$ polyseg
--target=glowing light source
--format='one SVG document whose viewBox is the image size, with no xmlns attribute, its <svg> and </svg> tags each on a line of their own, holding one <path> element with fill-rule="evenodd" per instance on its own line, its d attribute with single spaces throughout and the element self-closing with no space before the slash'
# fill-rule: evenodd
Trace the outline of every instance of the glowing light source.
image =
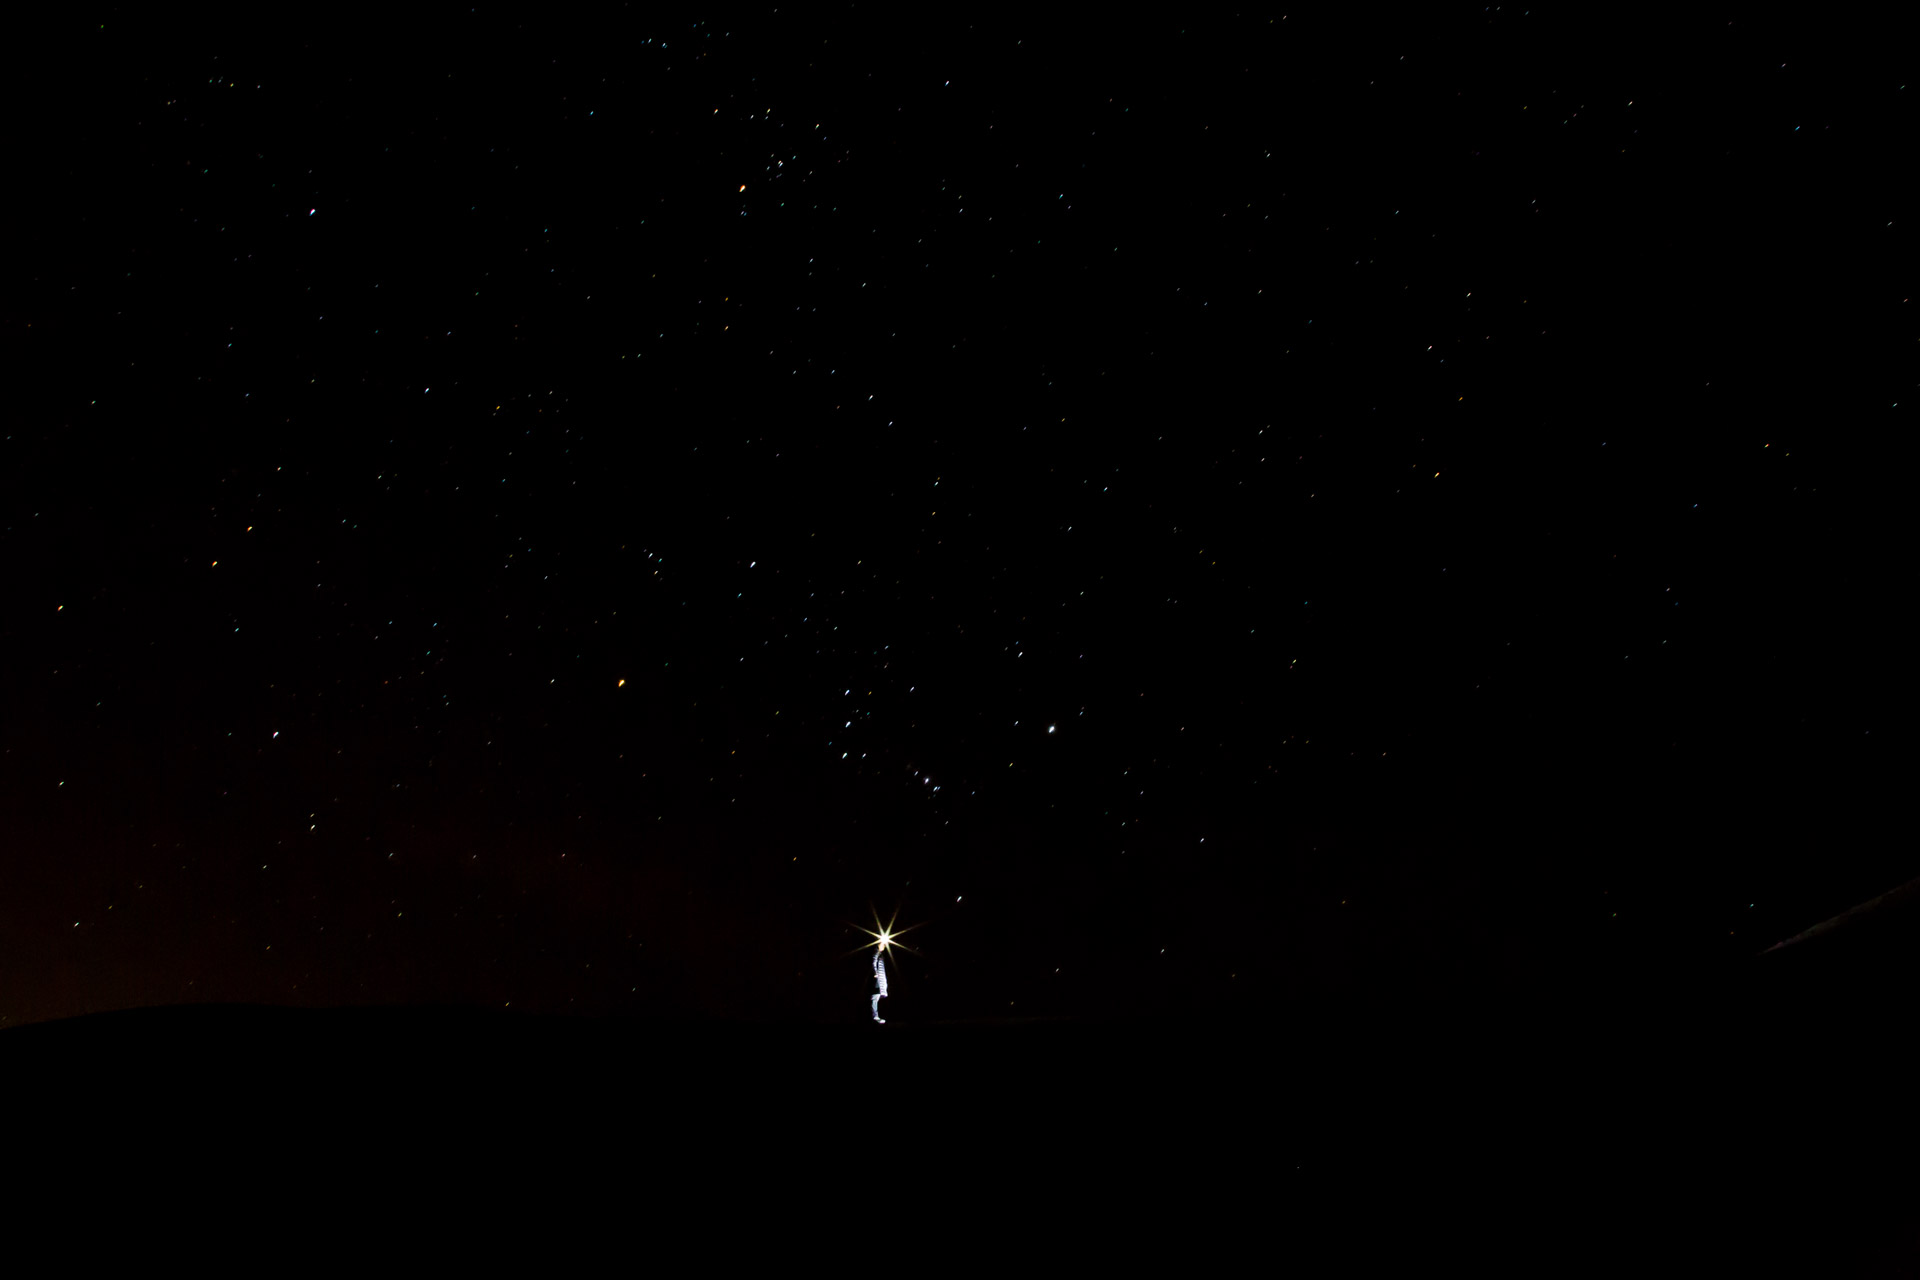
<svg viewBox="0 0 1920 1280">
<path fill-rule="evenodd" d="M 880 920 L 877 911 L 873 912 L 874 926 L 871 930 L 863 926 L 854 926 L 870 939 L 846 954 L 850 954 L 871 948 L 883 952 L 895 948 L 917 954 L 913 949 L 900 941 L 900 936 L 919 925 L 913 925 L 902 928 L 897 927 L 897 909 L 893 916 L 883 924 Z"/>
</svg>

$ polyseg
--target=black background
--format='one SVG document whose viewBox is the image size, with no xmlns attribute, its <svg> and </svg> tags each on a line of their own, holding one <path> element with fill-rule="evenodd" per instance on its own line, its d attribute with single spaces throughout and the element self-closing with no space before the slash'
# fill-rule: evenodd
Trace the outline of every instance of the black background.
<svg viewBox="0 0 1920 1280">
<path fill-rule="evenodd" d="M 1903 700 L 1895 673 L 1911 289 L 1909 90 L 1883 39 L 1710 15 L 1653 28 L 1601 15 L 1441 6 L 1414 20 L 1339 10 L 1055 24 L 854 7 L 824 13 L 611 8 L 565 18 L 467 10 L 375 29 L 311 16 L 215 25 L 120 8 L 48 20 L 13 41 L 0 506 L 0 1023 L 159 1003 L 460 1004 L 515 1010 L 837 1020 L 865 1016 L 859 924 L 914 923 L 888 1005 L 894 1021 L 1211 1010 L 1226 1018 L 1271 1001 L 1456 1001 L 1717 971 L 1913 873 L 1896 821 Z"/>
</svg>

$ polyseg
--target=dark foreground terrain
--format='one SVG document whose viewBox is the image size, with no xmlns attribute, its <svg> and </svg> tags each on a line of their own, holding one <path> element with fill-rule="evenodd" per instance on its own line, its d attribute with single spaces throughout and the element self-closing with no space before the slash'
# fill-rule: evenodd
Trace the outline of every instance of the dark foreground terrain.
<svg viewBox="0 0 1920 1280">
<path fill-rule="evenodd" d="M 860 1258 L 880 1246 L 1004 1253 L 1012 1263 L 1242 1263 L 1286 1271 L 1372 1273 L 1409 1264 L 1539 1274 L 1645 1268 L 1668 1274 L 1904 1275 L 1916 1255 L 1914 1082 L 1904 951 L 1805 949 L 1753 977 L 1501 1007 L 1405 1010 L 1388 1005 L 1279 1009 L 1193 1022 L 751 1025 L 560 1020 L 445 1008 L 294 1009 L 228 1006 L 134 1010 L 0 1032 L 0 1072 L 34 1124 L 90 1169 L 161 1169 L 173 1187 L 221 1186 L 275 1205 L 350 1202 L 409 1231 L 444 1231 L 468 1248 L 509 1230 L 569 1241 L 637 1233 L 732 1255 L 790 1251 L 800 1229 Z"/>
<path fill-rule="evenodd" d="M 805 1239 L 868 1261 L 969 1251 L 1016 1267 L 1211 1264 L 1359 1274 L 1448 1266 L 1521 1274 L 1912 1274 L 1920 1252 L 1912 1012 L 1918 891 L 1905 886 L 1729 973 L 1565 989 L 1538 980 L 1534 996 L 1443 1007 L 1374 1000 L 1214 1011 L 1188 1020 L 806 1025 L 564 1019 L 448 1007 L 157 1006 L 0 1032 L 16 1165 L 78 1180 L 90 1195 L 119 1173 L 144 1197 L 178 1194 L 227 1223 L 296 1212 L 348 1232 L 374 1221 L 471 1249 L 514 1235 L 545 1251 L 633 1237 L 737 1257 L 798 1257 Z"/>
</svg>

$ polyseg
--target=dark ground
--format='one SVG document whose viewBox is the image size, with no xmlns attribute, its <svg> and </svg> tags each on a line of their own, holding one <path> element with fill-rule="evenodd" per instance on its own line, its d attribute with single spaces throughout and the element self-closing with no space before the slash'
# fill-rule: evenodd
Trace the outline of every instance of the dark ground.
<svg viewBox="0 0 1920 1280">
<path fill-rule="evenodd" d="M 1365 1275 L 1385 1266 L 1465 1264 L 1510 1274 L 1616 1273 L 1623 1267 L 1696 1274 L 1908 1275 L 1920 1248 L 1909 1174 L 1914 1136 L 1905 1006 L 1893 976 L 1913 971 L 1910 938 L 1858 928 L 1726 979 L 1516 1004 L 1279 1006 L 1201 1020 L 1004 1020 L 919 1025 L 680 1023 L 530 1016 L 445 1008 L 304 1009 L 207 1005 L 126 1011 L 0 1032 L 0 1061 L 17 1094 L 61 1101 L 39 1113 L 87 1151 L 161 1152 L 218 1183 L 235 1176 L 264 1202 L 364 1195 L 467 1214 L 494 1204 L 516 1224 L 568 1222 L 574 1239 L 643 1228 L 690 1247 L 723 1240 L 731 1253 L 786 1250 L 801 1229 L 862 1243 L 1062 1260 L 1240 1261 Z"/>
</svg>

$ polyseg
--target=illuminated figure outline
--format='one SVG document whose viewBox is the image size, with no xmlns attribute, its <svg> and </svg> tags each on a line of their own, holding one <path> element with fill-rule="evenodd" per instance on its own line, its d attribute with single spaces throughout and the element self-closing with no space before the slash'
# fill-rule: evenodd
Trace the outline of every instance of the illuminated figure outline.
<svg viewBox="0 0 1920 1280">
<path fill-rule="evenodd" d="M 875 946 L 872 956 L 872 966 L 873 976 L 870 992 L 870 999 L 872 1020 L 877 1023 L 884 1024 L 886 1020 L 879 1015 L 878 1006 L 881 999 L 887 996 L 888 992 L 885 952 L 888 940 L 883 937 Z"/>
<path fill-rule="evenodd" d="M 869 986 L 871 1020 L 877 1024 L 884 1025 L 886 1020 L 879 1015 L 878 1006 L 880 1000 L 888 995 L 887 953 L 894 947 L 913 950 L 899 941 L 899 936 L 919 926 L 915 925 L 896 930 L 897 910 L 885 925 L 880 923 L 877 911 L 873 911 L 875 928 L 867 929 L 863 926 L 855 926 L 872 939 L 871 943 L 863 943 L 856 951 L 872 947 L 872 976 Z"/>
</svg>

